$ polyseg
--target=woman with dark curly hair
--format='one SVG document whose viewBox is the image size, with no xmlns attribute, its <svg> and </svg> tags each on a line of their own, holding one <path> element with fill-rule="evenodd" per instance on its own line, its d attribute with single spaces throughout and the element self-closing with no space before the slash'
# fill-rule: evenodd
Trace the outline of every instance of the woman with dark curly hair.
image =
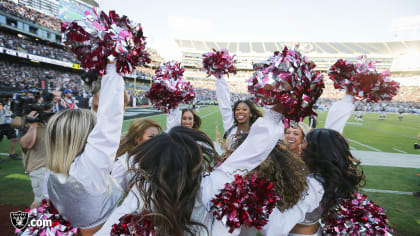
<svg viewBox="0 0 420 236">
<path fill-rule="evenodd" d="M 258 118 L 263 116 L 261 111 L 257 110 L 256 104 L 249 100 L 240 100 L 235 103 L 232 110 L 231 104 L 231 100 L 230 96 L 229 87 L 225 79 L 222 77 L 216 80 L 216 95 L 218 103 L 222 118 L 224 130 L 225 132 L 223 137 L 224 143 L 224 149 L 227 151 L 232 149 L 232 145 L 235 141 L 235 139 L 241 136 L 248 134 L 251 126 Z"/>
<path fill-rule="evenodd" d="M 263 229 L 264 235 L 287 235 L 290 231 L 290 235 L 321 235 L 321 228 L 319 224 L 319 219 L 324 216 L 334 211 L 338 204 L 338 201 L 343 198 L 351 198 L 364 181 L 364 175 L 363 170 L 359 168 L 360 161 L 351 154 L 349 146 L 344 137 L 336 131 L 329 129 L 313 129 L 306 137 L 304 141 L 303 148 L 302 157 L 310 173 L 307 179 L 307 194 L 293 207 L 283 212 L 281 212 L 275 209 L 270 216 L 269 222 Z"/>
<path fill-rule="evenodd" d="M 255 170 L 251 171 L 248 175 L 252 176 L 256 172 L 258 178 L 268 179 L 275 187 L 276 193 L 280 198 L 276 203 L 276 207 L 281 213 L 297 204 L 298 202 L 304 195 L 307 185 L 306 181 L 307 173 L 304 162 L 300 156 L 286 149 L 285 145 L 276 145 L 265 161 L 260 164 Z M 242 226 L 240 230 L 236 230 L 230 235 L 255 236 L 257 232 L 257 228 L 250 228 Z M 228 229 L 219 222 L 217 222 L 213 225 L 213 229 L 217 228 L 219 233 L 223 227 L 227 233 Z M 233 146 L 233 148 L 240 146 L 246 137 L 239 139 L 237 139 Z M 225 155 L 229 155 L 230 153 L 226 151 Z"/>
<path fill-rule="evenodd" d="M 120 218 L 129 214 L 135 215 L 128 224 L 141 225 L 146 219 L 153 222 L 153 230 L 156 235 L 223 235 L 224 232 L 212 231 L 213 216 L 209 210 L 211 206 L 211 200 L 223 188 L 225 184 L 233 181 L 235 174 L 244 175 L 258 166 L 269 154 L 275 146 L 282 133 L 280 128 L 281 114 L 267 109 L 265 117 L 257 120 L 252 127 L 246 140 L 231 154 L 230 158 L 216 168 L 210 173 L 205 172 L 212 169 L 217 160 L 217 156 L 211 139 L 201 131 L 182 127 L 174 127 L 166 133 L 161 134 L 141 144 L 128 155 L 133 156 L 132 172 L 135 173 L 129 184 L 131 188 L 122 204 L 116 208 L 97 235 L 110 235 L 111 230 L 120 227 L 112 225 L 118 224 Z M 255 141 L 267 138 L 266 142 L 254 147 Z M 136 234 L 143 235 L 141 231 Z M 133 227 L 137 229 L 142 227 Z"/>
</svg>

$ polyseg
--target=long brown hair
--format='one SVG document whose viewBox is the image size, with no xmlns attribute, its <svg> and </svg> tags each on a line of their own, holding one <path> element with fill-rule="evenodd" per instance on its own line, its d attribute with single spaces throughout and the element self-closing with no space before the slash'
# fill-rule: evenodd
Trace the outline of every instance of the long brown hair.
<svg viewBox="0 0 420 236">
<path fill-rule="evenodd" d="M 137 141 L 141 138 L 143 137 L 144 133 L 148 128 L 152 127 L 156 127 L 160 133 L 162 132 L 162 128 L 161 127 L 155 120 L 149 119 L 136 119 L 131 123 L 127 134 L 121 139 L 119 148 L 117 152 L 116 157 L 117 158 L 124 154 L 124 153 L 132 151 L 138 144 Z"/>
<path fill-rule="evenodd" d="M 276 206 L 281 212 L 292 207 L 300 200 L 307 187 L 306 178 L 308 174 L 305 164 L 301 157 L 286 149 L 285 145 L 276 145 L 265 161 L 259 165 L 256 169 L 250 172 L 249 175 L 253 175 L 256 171 L 258 177 L 267 179 L 275 185 L 276 192 L 280 196 L 280 200 L 277 202 Z M 229 150 L 222 155 L 221 161 L 225 160 L 232 154 L 235 149 L 241 145 L 248 135 L 244 135 L 236 139 L 233 145 L 233 150 Z"/>
<path fill-rule="evenodd" d="M 188 234 L 193 235 L 197 234 L 197 226 L 206 228 L 203 224 L 191 220 L 191 218 L 196 196 L 200 188 L 201 180 L 207 166 L 211 165 L 216 162 L 217 154 L 214 148 L 212 140 L 204 133 L 198 130 L 178 126 L 173 128 L 167 133 L 163 133 L 143 143 L 135 148 L 129 155 L 133 157 L 133 165 L 131 165 L 130 170 L 134 175 L 129 185 L 137 188 L 144 203 L 143 209 L 137 209 L 146 213 L 146 217 L 152 221 L 156 231 L 156 235 L 183 235 Z"/>
<path fill-rule="evenodd" d="M 256 170 L 258 177 L 269 179 L 275 186 L 276 191 L 280 198 L 277 202 L 276 206 L 281 212 L 292 207 L 301 199 L 307 187 L 306 176 L 307 178 L 307 173 L 304 161 L 297 155 L 285 149 L 276 146 L 272 151 L 269 156 Z"/>
</svg>

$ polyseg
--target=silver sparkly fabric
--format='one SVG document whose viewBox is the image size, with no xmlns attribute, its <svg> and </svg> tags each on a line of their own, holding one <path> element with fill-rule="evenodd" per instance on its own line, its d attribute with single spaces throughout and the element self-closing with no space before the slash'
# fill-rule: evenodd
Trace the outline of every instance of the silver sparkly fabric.
<svg viewBox="0 0 420 236">
<path fill-rule="evenodd" d="M 83 229 L 91 228 L 104 223 L 123 196 L 123 191 L 117 182 L 110 176 L 108 179 L 108 188 L 94 193 L 85 189 L 83 185 L 73 177 L 69 176 L 64 183 L 60 182 L 57 176 L 52 172 L 48 180 L 48 192 L 50 200 L 62 216 L 71 222 L 72 226 Z"/>
<path fill-rule="evenodd" d="M 321 217 L 323 212 L 323 208 L 321 204 L 315 209 L 315 210 L 309 213 L 306 213 L 304 221 L 299 223 L 299 224 L 306 225 L 311 225 L 317 223 Z"/>
</svg>

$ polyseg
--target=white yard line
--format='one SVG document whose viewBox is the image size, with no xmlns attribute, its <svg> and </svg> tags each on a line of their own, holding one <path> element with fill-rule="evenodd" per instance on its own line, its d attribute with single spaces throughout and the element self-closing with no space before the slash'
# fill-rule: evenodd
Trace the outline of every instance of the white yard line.
<svg viewBox="0 0 420 236">
<path fill-rule="evenodd" d="M 360 190 L 367 192 L 372 192 L 383 193 L 387 193 L 403 195 L 413 195 L 413 193 L 411 192 L 394 191 L 390 190 L 386 190 L 370 189 L 363 188 Z"/>
<path fill-rule="evenodd" d="M 407 154 L 407 152 L 400 150 L 396 148 L 391 148 L 394 150 L 401 153 L 406 154 Z"/>
<path fill-rule="evenodd" d="M 9 156 L 9 154 L 7 153 L 0 153 L 0 155 L 5 156 Z"/>
<path fill-rule="evenodd" d="M 350 150 L 358 150 L 352 146 L 350 146 Z"/>
<path fill-rule="evenodd" d="M 365 144 L 359 142 L 348 138 L 346 139 L 348 140 L 359 145 L 375 151 L 380 152 L 381 152 L 381 150 Z"/>
</svg>

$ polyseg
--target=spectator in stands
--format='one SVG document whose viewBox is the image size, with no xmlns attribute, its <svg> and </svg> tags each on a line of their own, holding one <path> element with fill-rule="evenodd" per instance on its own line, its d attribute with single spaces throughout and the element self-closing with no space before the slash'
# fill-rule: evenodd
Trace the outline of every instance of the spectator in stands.
<svg viewBox="0 0 420 236">
<path fill-rule="evenodd" d="M 60 32 L 60 21 L 58 18 L 49 16 L 36 10 L 29 8 L 24 5 L 19 3 L 17 5 L 15 2 L 7 0 L 1 0 L 0 3 L 0 10 L 4 11 L 7 13 L 32 22 L 32 23 L 41 25 L 54 30 Z"/>
<path fill-rule="evenodd" d="M 61 107 L 60 109 L 78 109 L 78 107 L 75 100 L 74 102 L 73 98 L 72 100 L 73 93 L 71 89 L 65 89 L 63 92 L 63 98 L 60 103 Z"/>
<path fill-rule="evenodd" d="M 58 47 L 53 47 L 53 45 L 43 45 L 40 41 L 36 42 L 30 40 L 24 39 L 26 37 L 24 36 L 19 37 L 13 34 L 1 31 L 0 34 L 0 46 L 3 47 L 34 55 L 41 56 L 67 62 L 73 62 L 71 63 L 78 62 L 74 54 L 70 52 L 66 51 L 62 48 Z"/>
<path fill-rule="evenodd" d="M 53 104 L 53 108 L 52 112 L 54 112 L 55 113 L 60 111 L 61 95 L 61 91 L 56 90 L 51 93 L 54 94 Z"/>
</svg>

